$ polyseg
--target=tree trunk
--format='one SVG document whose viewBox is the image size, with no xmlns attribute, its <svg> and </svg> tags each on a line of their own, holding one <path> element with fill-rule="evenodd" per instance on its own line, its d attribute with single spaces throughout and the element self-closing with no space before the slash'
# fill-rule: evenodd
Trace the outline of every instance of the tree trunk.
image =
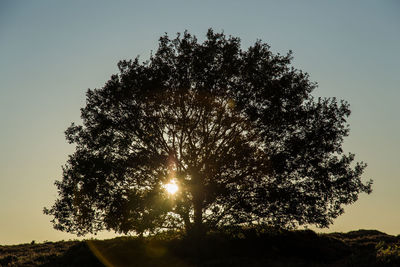
<svg viewBox="0 0 400 267">
<path fill-rule="evenodd" d="M 195 239 L 201 239 L 204 235 L 205 231 L 203 223 L 203 215 L 204 193 L 204 187 L 199 174 L 196 172 L 194 172 L 193 179 L 194 179 L 193 188 L 192 194 L 193 198 L 194 220 L 190 235 Z"/>
<path fill-rule="evenodd" d="M 201 239 L 204 235 L 204 231 L 202 213 L 202 200 L 197 200 L 194 204 L 194 222 L 192 232 L 194 238 L 197 239 Z"/>
</svg>

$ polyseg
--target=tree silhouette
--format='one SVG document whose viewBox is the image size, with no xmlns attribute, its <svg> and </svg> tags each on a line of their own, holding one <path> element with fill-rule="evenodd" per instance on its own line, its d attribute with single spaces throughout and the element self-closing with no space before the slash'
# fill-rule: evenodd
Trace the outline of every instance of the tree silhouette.
<svg viewBox="0 0 400 267">
<path fill-rule="evenodd" d="M 103 229 L 126 233 L 131 232 L 138 234 L 169 229 L 184 229 L 188 232 L 199 233 L 225 225 L 264 224 L 282 227 L 294 227 L 310 223 L 324 228 L 343 212 L 343 206 L 355 202 L 360 192 L 371 193 L 371 181 L 363 183 L 360 178 L 366 165 L 354 161 L 354 154 L 343 154 L 342 143 L 349 131 L 346 119 L 350 114 L 348 103 L 331 98 L 315 98 L 310 94 L 317 85 L 309 81 L 308 75 L 290 66 L 292 58 L 291 51 L 286 55 L 273 54 L 268 45 L 258 41 L 246 51 L 240 49 L 240 39 L 214 32 L 210 29 L 203 44 L 187 32 L 171 40 L 166 34 L 160 38 L 158 50 L 148 61 L 140 63 L 138 59 L 118 62 L 120 73 L 112 76 L 102 89 L 87 90 L 86 106 L 81 110 L 83 125 L 72 124 L 66 131 L 67 140 L 77 147 L 63 169 L 63 179 L 57 182 L 59 197 L 50 209 L 45 208 L 44 212 L 54 217 L 52 221 L 56 229 L 78 234 L 94 233 Z M 169 194 L 165 187 L 172 180 L 177 193 Z"/>
</svg>

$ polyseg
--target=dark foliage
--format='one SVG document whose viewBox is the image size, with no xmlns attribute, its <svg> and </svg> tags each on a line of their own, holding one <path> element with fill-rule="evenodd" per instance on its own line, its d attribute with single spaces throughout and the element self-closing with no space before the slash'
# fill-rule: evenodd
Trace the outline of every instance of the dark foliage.
<svg viewBox="0 0 400 267">
<path fill-rule="evenodd" d="M 78 234 L 92 233 L 104 229 L 127 233 L 141 233 L 172 229 L 200 232 L 228 225 L 261 224 L 288 228 L 308 224 L 326 227 L 343 212 L 343 206 L 355 202 L 360 192 L 371 192 L 371 182 L 363 183 L 360 179 L 366 164 L 354 162 L 354 154 L 343 154 L 342 143 L 349 131 L 346 120 L 350 113 L 348 103 L 331 98 L 314 99 L 311 93 L 316 85 L 310 81 L 307 74 L 290 66 L 292 58 L 291 53 L 285 55 L 273 54 L 268 45 L 258 41 L 246 51 L 241 50 L 239 39 L 209 30 L 204 43 L 199 43 L 195 37 L 186 32 L 172 40 L 166 35 L 160 38 L 158 51 L 147 61 L 140 64 L 138 58 L 132 61 L 121 61 L 118 65 L 120 73 L 112 76 L 102 89 L 88 90 L 86 106 L 81 110 L 83 125 L 72 124 L 66 131 L 67 140 L 76 146 L 76 151 L 70 157 L 63 170 L 63 179 L 56 182 L 60 197 L 50 209 L 45 209 L 46 214 L 53 215 L 54 228 Z M 175 195 L 167 195 L 163 187 L 173 177 L 180 189 Z"/>
</svg>

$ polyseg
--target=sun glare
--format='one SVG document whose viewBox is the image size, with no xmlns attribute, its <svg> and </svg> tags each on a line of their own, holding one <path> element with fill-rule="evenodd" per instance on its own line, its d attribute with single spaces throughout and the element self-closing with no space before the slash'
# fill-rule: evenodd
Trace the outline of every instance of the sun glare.
<svg viewBox="0 0 400 267">
<path fill-rule="evenodd" d="M 178 191 L 178 187 L 175 180 L 173 179 L 167 184 L 166 184 L 163 186 L 169 194 L 173 195 L 174 194 Z"/>
</svg>

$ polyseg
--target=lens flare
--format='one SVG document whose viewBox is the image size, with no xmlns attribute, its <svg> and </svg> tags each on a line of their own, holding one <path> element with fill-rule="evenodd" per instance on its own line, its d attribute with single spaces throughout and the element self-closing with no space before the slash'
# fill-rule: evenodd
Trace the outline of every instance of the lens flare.
<svg viewBox="0 0 400 267">
<path fill-rule="evenodd" d="M 175 183 L 177 182 L 173 179 L 167 184 L 163 185 L 163 186 L 168 193 L 172 195 L 176 193 L 178 190 L 179 189 L 177 184 Z"/>
</svg>

